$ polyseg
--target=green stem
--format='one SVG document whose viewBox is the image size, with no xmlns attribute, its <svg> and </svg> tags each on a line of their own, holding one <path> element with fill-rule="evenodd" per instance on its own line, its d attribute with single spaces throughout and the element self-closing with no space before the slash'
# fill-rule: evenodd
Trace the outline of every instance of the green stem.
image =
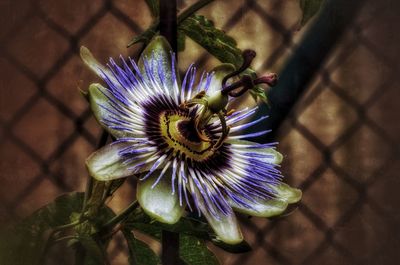
<svg viewBox="0 0 400 265">
<path fill-rule="evenodd" d="M 55 227 L 53 230 L 53 232 L 57 232 L 61 230 L 67 229 L 75 226 L 81 223 L 81 220 L 76 220 L 78 221 L 75 221 L 71 223 Z"/>
<path fill-rule="evenodd" d="M 93 189 L 94 181 L 93 177 L 89 175 L 88 178 L 85 191 L 83 204 L 82 209 L 82 215 L 80 216 L 83 216 L 86 210 L 87 206 L 87 204 L 92 194 Z M 103 130 L 99 141 L 97 146 L 98 148 L 97 149 L 102 147 L 106 144 L 109 134 L 106 130 Z"/>
<path fill-rule="evenodd" d="M 177 18 L 177 23 L 178 25 L 186 19 L 205 6 L 210 3 L 214 1 L 215 0 L 199 0 L 199 1 L 195 3 L 183 11 Z M 146 31 L 146 32 L 150 32 L 151 30 L 151 35 L 148 36 L 148 41 L 158 32 L 160 24 L 159 20 L 157 19 Z M 128 47 L 129 47 L 136 43 L 141 41 L 136 41 L 135 37 L 127 46 Z"/>
<path fill-rule="evenodd" d="M 68 235 L 70 236 L 66 236 L 58 238 L 53 240 L 53 243 L 57 243 L 61 242 L 65 240 L 73 239 L 77 239 L 78 237 L 74 235 Z"/>
<path fill-rule="evenodd" d="M 48 237 L 44 248 L 43 249 L 41 257 L 38 265 L 44 265 L 45 263 L 45 259 L 49 250 L 55 242 L 58 242 L 53 238 L 56 233 L 62 230 L 70 228 L 80 224 L 81 222 L 82 221 L 78 220 L 71 223 L 55 227 L 51 232 Z"/>
<path fill-rule="evenodd" d="M 104 231 L 109 231 L 116 225 L 128 217 L 139 205 L 138 201 L 136 200 L 133 202 L 119 214 L 114 217 L 105 224 L 102 229 Z"/>
<path fill-rule="evenodd" d="M 94 181 L 93 177 L 89 175 L 88 178 L 85 191 L 84 197 L 81 214 L 78 222 L 82 222 L 88 207 L 89 207 L 91 203 L 96 209 L 96 210 L 92 210 L 90 214 L 94 214 L 96 211 L 101 205 L 97 204 L 93 204 L 93 197 L 98 197 L 98 194 L 95 194 L 95 196 L 93 196 L 93 192 L 98 193 L 100 191 L 96 191 L 96 187 L 98 183 L 98 182 Z M 78 244 L 76 245 L 75 258 L 75 265 L 80 265 L 84 263 L 85 257 L 87 253 L 86 252 L 82 245 Z M 108 139 L 109 133 L 105 130 L 103 130 L 103 131 L 97 146 L 99 148 L 103 147 L 106 143 Z M 102 194 L 104 193 L 104 189 L 101 193 Z"/>
</svg>

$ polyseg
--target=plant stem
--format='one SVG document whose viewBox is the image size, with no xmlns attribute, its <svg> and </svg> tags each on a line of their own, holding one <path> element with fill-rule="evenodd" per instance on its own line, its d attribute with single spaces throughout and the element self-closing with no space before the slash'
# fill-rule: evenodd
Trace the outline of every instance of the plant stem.
<svg viewBox="0 0 400 265">
<path fill-rule="evenodd" d="M 199 0 L 199 1 L 195 3 L 183 11 L 177 18 L 177 23 L 178 25 L 184 21 L 186 19 L 205 6 L 210 3 L 214 1 L 215 0 Z M 146 31 L 152 31 L 152 35 L 150 35 L 149 39 L 155 35 L 160 27 L 160 23 L 158 19 L 157 21 L 152 24 Z M 126 46 L 129 47 L 136 43 L 132 41 Z"/>
<path fill-rule="evenodd" d="M 81 223 L 81 222 L 82 221 L 78 220 L 76 221 L 75 221 L 71 223 L 55 227 L 53 230 L 53 232 L 58 232 L 58 231 L 66 229 L 71 228 Z"/>
<path fill-rule="evenodd" d="M 170 44 L 176 56 L 177 54 L 177 19 L 176 0 L 159 0 L 159 7 L 160 35 L 164 36 Z M 163 265 L 176 265 L 180 264 L 179 257 L 179 235 L 180 234 L 163 230 L 162 233 L 162 252 L 161 261 Z M 185 16 L 188 16 L 189 12 L 187 12 Z"/>
<path fill-rule="evenodd" d="M 164 230 L 162 230 L 162 241 L 161 239 L 162 247 L 162 254 L 161 258 L 162 262 L 162 265 L 177 265 L 181 264 L 181 263 L 179 255 L 179 233 L 172 232 Z"/>
<path fill-rule="evenodd" d="M 115 225 L 127 218 L 129 214 L 139 206 L 139 204 L 136 200 L 133 202 L 119 214 L 114 217 L 105 224 L 102 229 L 104 231 L 110 231 Z"/>
<path fill-rule="evenodd" d="M 89 175 L 88 178 L 85 191 L 81 214 L 79 222 L 80 220 L 81 222 L 83 218 L 88 206 L 88 202 L 89 202 L 93 194 L 93 189 L 96 183 L 93 178 L 93 177 Z M 76 245 L 75 256 L 75 265 L 80 265 L 84 263 L 86 252 L 82 245 L 78 244 Z M 107 131 L 103 129 L 103 131 L 97 146 L 97 149 L 100 148 L 105 145 L 108 139 L 109 135 Z"/>
<path fill-rule="evenodd" d="M 171 46 L 173 51 L 176 52 L 177 48 L 177 11 L 176 0 L 159 0 L 159 11 L 160 9 L 159 17 L 160 25 L 159 23 L 160 35 L 165 37 Z"/>
<path fill-rule="evenodd" d="M 92 194 L 93 186 L 93 177 L 89 175 L 88 178 L 85 191 L 83 204 L 82 211 L 82 217 L 84 213 L 86 211 L 87 203 L 89 199 Z M 109 134 L 108 133 L 105 129 L 104 131 L 103 129 L 102 134 L 98 143 L 97 148 L 98 149 L 104 146 L 106 143 L 108 139 Z"/>
</svg>

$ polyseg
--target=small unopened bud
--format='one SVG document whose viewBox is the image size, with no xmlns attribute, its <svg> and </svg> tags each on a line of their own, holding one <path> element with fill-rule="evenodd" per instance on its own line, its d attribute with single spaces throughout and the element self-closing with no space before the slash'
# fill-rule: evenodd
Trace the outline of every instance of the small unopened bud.
<svg viewBox="0 0 400 265">
<path fill-rule="evenodd" d="M 269 74 L 262 76 L 254 80 L 254 84 L 266 84 L 270 86 L 275 86 L 277 83 L 278 79 L 278 75 L 275 73 L 269 73 Z"/>
</svg>

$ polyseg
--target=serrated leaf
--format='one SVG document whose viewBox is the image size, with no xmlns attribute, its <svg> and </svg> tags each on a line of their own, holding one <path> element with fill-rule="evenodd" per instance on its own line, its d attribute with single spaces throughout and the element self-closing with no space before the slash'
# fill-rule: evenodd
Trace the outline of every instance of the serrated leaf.
<svg viewBox="0 0 400 265">
<path fill-rule="evenodd" d="M 145 1 L 149 8 L 153 17 L 158 17 L 159 13 L 159 0 L 145 0 Z"/>
<path fill-rule="evenodd" d="M 243 63 L 242 54 L 241 50 L 237 47 L 237 43 L 233 38 L 229 36 L 223 31 L 215 27 L 212 21 L 209 20 L 203 16 L 197 15 L 193 15 L 184 20 L 178 27 L 180 31 L 181 31 L 204 48 L 223 63 L 230 63 L 238 67 Z"/>
<path fill-rule="evenodd" d="M 303 13 L 302 19 L 300 24 L 302 28 L 314 15 L 316 15 L 322 5 L 324 1 L 325 0 L 300 0 L 300 7 Z"/>
<path fill-rule="evenodd" d="M 125 229 L 123 233 L 128 245 L 129 255 L 129 264 L 134 265 L 156 265 L 160 264 L 160 259 L 148 245 L 142 241 L 136 238 L 135 237 L 129 230 Z"/>
<path fill-rule="evenodd" d="M 216 265 L 220 264 L 214 253 L 210 251 L 205 243 L 205 241 L 189 235 L 182 234 L 180 235 L 179 252 L 180 258 L 188 265 Z"/>
<path fill-rule="evenodd" d="M 228 252 L 233 253 L 244 253 L 248 252 L 252 250 L 251 246 L 244 240 L 241 243 L 233 245 L 229 244 L 226 243 L 220 240 L 214 238 L 213 240 L 212 238 L 212 243 L 218 247 Z"/>
</svg>

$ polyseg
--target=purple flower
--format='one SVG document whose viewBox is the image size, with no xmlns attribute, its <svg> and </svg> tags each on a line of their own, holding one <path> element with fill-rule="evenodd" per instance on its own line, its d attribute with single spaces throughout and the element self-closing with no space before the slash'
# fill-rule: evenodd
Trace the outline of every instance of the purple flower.
<svg viewBox="0 0 400 265">
<path fill-rule="evenodd" d="M 202 73 L 200 80 L 196 82 L 196 67 L 190 66 L 182 82 L 180 82 L 174 57 L 169 45 L 163 37 L 156 37 L 146 48 L 137 64 L 131 59 L 125 60 L 122 56 L 119 65 L 111 58 L 107 68 L 97 62 L 86 48 L 82 47 L 81 56 L 85 63 L 105 81 L 106 88 L 99 84 L 92 84 L 89 88 L 90 105 L 98 122 L 117 140 L 91 155 L 87 160 L 87 167 L 91 175 L 99 181 L 108 181 L 134 175 L 138 177 L 137 196 L 139 203 L 146 213 L 161 222 L 172 224 L 178 221 L 186 209 L 197 212 L 205 217 L 220 240 L 232 244 L 239 243 L 243 238 L 233 210 L 255 216 L 269 217 L 282 213 L 289 203 L 297 202 L 301 197 L 301 191 L 292 188 L 281 182 L 282 176 L 277 165 L 282 161 L 282 155 L 275 150 L 275 143 L 261 144 L 245 140 L 267 133 L 269 131 L 256 131 L 245 135 L 241 132 L 267 118 L 263 117 L 253 121 L 244 122 L 256 112 L 256 107 L 234 111 L 226 111 L 229 106 L 229 96 L 221 92 L 221 82 L 226 75 L 234 70 L 233 65 L 223 64 L 210 73 Z"/>
</svg>

